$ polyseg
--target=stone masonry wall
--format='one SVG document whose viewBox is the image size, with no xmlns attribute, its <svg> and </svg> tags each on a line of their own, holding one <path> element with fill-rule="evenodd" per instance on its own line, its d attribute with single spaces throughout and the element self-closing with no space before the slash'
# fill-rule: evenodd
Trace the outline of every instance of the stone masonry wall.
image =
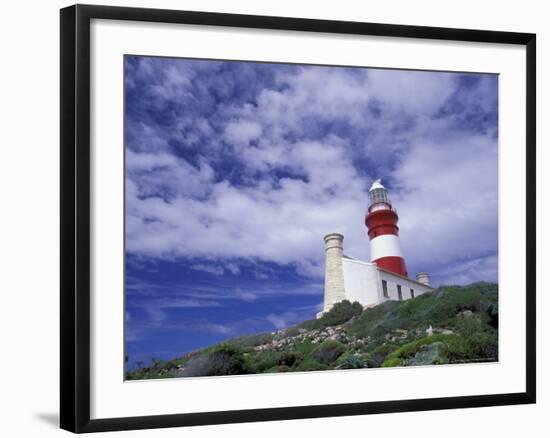
<svg viewBox="0 0 550 438">
<path fill-rule="evenodd" d="M 328 311 L 336 303 L 345 299 L 345 294 L 343 268 L 342 258 L 343 254 L 343 235 L 336 233 L 332 233 L 324 236 L 325 246 L 325 276 L 324 299 L 324 305 L 323 312 Z"/>
</svg>

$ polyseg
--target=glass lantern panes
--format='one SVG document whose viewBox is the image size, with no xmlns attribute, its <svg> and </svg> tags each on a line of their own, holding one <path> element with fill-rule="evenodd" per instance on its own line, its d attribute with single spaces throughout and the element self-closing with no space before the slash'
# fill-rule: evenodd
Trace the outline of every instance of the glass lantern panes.
<svg viewBox="0 0 550 438">
<path fill-rule="evenodd" d="M 388 203 L 387 194 L 385 189 L 383 188 L 378 188 L 371 190 L 369 193 L 370 201 L 370 205 L 373 205 L 379 203 Z"/>
</svg>

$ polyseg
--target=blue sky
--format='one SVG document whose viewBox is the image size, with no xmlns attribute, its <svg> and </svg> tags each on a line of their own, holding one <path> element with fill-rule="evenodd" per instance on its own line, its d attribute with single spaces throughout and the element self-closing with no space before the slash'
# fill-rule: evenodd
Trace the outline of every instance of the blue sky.
<svg viewBox="0 0 550 438">
<path fill-rule="evenodd" d="M 373 180 L 381 177 L 399 214 L 401 240 L 409 272 L 428 271 L 434 284 L 464 284 L 479 280 L 497 281 L 498 273 L 498 76 L 492 75 L 293 65 L 125 56 L 126 250 L 126 346 L 131 367 L 138 360 L 148 363 L 152 358 L 171 358 L 229 337 L 281 328 L 313 317 L 322 304 L 324 255 L 322 236 L 330 232 L 343 232 L 345 253 L 360 259 L 369 260 L 368 237 L 363 223 L 368 189 Z"/>
</svg>

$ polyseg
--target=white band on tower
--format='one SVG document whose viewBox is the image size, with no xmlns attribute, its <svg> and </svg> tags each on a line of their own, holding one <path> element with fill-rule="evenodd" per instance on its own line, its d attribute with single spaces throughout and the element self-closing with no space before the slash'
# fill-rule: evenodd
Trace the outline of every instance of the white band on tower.
<svg viewBox="0 0 550 438">
<path fill-rule="evenodd" d="M 370 242 L 371 257 L 371 261 L 374 261 L 383 257 L 399 257 L 403 258 L 403 254 L 401 249 L 400 242 L 398 236 L 390 234 L 386 234 L 373 238 Z"/>
</svg>

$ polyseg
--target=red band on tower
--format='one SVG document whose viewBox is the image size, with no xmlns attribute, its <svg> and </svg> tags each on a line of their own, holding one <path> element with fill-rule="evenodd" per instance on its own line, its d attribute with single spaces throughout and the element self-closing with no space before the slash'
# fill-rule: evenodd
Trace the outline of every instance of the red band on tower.
<svg viewBox="0 0 550 438">
<path fill-rule="evenodd" d="M 383 257 L 373 261 L 381 268 L 394 273 L 405 276 L 408 276 L 406 267 L 404 259 L 401 257 L 387 256 L 389 257 Z"/>
<path fill-rule="evenodd" d="M 372 239 L 378 236 L 388 234 L 398 235 L 398 228 L 397 224 L 398 220 L 398 214 L 393 210 L 386 209 L 369 212 L 365 218 L 365 224 L 368 229 L 369 238 Z"/>
</svg>

